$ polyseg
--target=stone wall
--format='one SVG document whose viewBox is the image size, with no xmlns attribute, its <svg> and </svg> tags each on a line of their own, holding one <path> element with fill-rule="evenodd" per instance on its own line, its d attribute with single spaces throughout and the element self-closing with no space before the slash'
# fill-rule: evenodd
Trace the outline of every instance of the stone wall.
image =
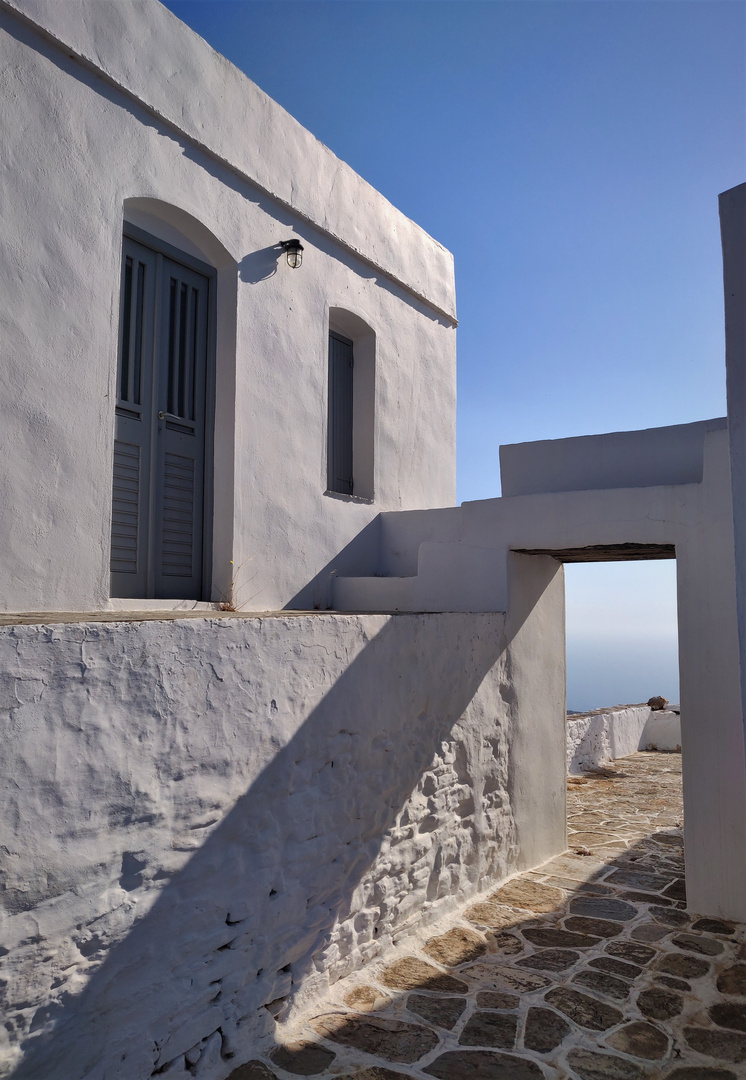
<svg viewBox="0 0 746 1080">
<path fill-rule="evenodd" d="M 518 867 L 520 834 L 534 835 L 539 860 L 565 844 L 560 831 L 538 820 L 549 791 L 562 800 L 562 760 L 528 776 L 522 756 L 532 737 L 519 731 L 523 652 L 535 653 L 528 616 L 511 639 L 502 615 L 318 615 L 173 619 L 166 621 L 7 626 L 0 629 L 0 702 L 7 774 L 0 784 L 3 822 L 3 977 L 7 998 L 0 1075 L 48 1080 L 141 1080 L 173 1062 L 178 1071 L 202 1049 L 194 1076 L 221 1080 L 268 1037 L 278 1019 L 398 939 L 414 920 L 431 922 Z"/>
<path fill-rule="evenodd" d="M 640 750 L 676 751 L 681 749 L 681 729 L 678 711 L 664 710 L 653 711 L 648 705 L 630 705 L 596 710 L 584 715 L 570 714 L 567 721 L 567 769 L 569 774 L 579 774 Z"/>
</svg>

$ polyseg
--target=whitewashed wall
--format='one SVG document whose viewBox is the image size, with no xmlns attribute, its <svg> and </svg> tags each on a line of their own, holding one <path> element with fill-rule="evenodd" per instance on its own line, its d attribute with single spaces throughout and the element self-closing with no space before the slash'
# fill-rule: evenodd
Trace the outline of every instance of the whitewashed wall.
<svg viewBox="0 0 746 1080">
<path fill-rule="evenodd" d="M 626 457 L 635 432 L 517 446 L 501 459 L 514 472 L 510 486 L 517 490 L 525 484 L 534 493 L 462 504 L 457 508 L 382 516 L 382 539 L 389 549 L 381 563 L 398 576 L 338 579 L 333 592 L 340 610 L 464 611 L 514 610 L 509 565 L 515 551 L 553 551 L 562 559 L 576 549 L 597 547 L 596 557 L 625 556 L 624 545 L 665 545 L 676 556 L 683 786 L 686 824 L 687 898 L 694 911 L 746 921 L 746 767 L 736 604 L 736 576 L 728 426 L 722 418 L 672 429 L 670 446 L 666 428 L 639 433 L 643 451 Z M 601 478 L 582 446 L 592 446 L 591 459 L 612 463 L 606 488 L 588 489 Z M 546 470 L 549 492 L 537 493 L 542 470 Z M 644 461 L 648 461 L 650 486 L 645 486 Z M 678 475 L 676 464 L 682 447 L 686 448 Z M 543 669 L 537 661 L 534 668 L 536 679 Z"/>
<path fill-rule="evenodd" d="M 579 774 L 641 750 L 681 751 L 681 726 L 679 713 L 671 710 L 653 710 L 647 705 L 617 706 L 607 710 L 596 710 L 588 714 L 567 716 L 567 768 L 569 774 Z"/>
<path fill-rule="evenodd" d="M 651 712 L 647 704 L 606 710 L 596 710 L 591 714 L 579 716 L 567 716 L 567 768 L 569 774 L 578 774 L 640 750 L 640 740 Z"/>
<path fill-rule="evenodd" d="M 0 0 L 0 161 L 2 333 L 0 337 L 0 501 L 9 511 L 0 520 L 0 609 L 8 611 L 99 611 L 108 604 L 112 469 L 122 230 L 125 216 L 218 268 L 218 311 L 213 600 L 229 595 L 234 576 L 238 602 L 248 610 L 327 606 L 331 572 L 355 566 L 365 573 L 377 571 L 376 525 L 365 531 L 380 510 L 445 505 L 455 498 L 455 331 L 452 257 L 155 0 L 117 4 L 86 0 Z M 376 334 L 374 500 L 370 502 L 325 495 L 329 308 L 344 308 L 362 319 Z M 277 244 L 295 233 L 305 245 L 303 267 L 291 271 Z"/>
<path fill-rule="evenodd" d="M 417 923 L 424 925 L 529 861 L 539 862 L 565 847 L 562 636 L 536 633 L 561 610 L 561 588 L 542 582 L 542 597 L 517 589 L 519 618 L 507 628 L 504 615 L 294 616 L 18 626 L 0 628 L 0 713 L 4 734 L 0 813 L 3 822 L 1 964 L 5 995 L 0 1074 L 19 1080 L 141 1080 L 212 1036 L 197 1077 L 220 1080 L 253 1053 L 294 1000 L 304 1002 Z M 546 676 L 538 695 L 530 664 L 546 661 Z M 538 740 L 547 751 L 541 769 L 530 769 Z"/>
</svg>

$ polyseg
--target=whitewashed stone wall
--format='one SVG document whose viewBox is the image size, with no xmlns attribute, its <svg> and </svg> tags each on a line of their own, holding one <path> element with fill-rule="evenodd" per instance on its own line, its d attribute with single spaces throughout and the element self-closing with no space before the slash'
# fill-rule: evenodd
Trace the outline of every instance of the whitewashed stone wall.
<svg viewBox="0 0 746 1080">
<path fill-rule="evenodd" d="M 567 728 L 567 767 L 570 774 L 580 773 L 614 759 L 637 751 L 642 733 L 651 711 L 647 705 L 614 708 L 607 710 L 598 710 L 580 717 L 568 717 Z"/>
<path fill-rule="evenodd" d="M 648 705 L 617 706 L 607 710 L 598 710 L 579 716 L 567 716 L 567 768 L 569 775 L 578 774 L 640 750 L 676 751 L 681 749 L 681 726 L 678 712 L 663 710 L 653 711 Z"/>
<path fill-rule="evenodd" d="M 670 710 L 662 710 L 652 712 L 645 726 L 641 739 L 640 749 L 672 752 L 681 751 L 682 738 L 680 714 L 676 711 Z"/>
<path fill-rule="evenodd" d="M 397 939 L 413 919 L 430 922 L 518 867 L 521 831 L 549 848 L 563 845 L 538 818 L 549 790 L 563 791 L 561 755 L 529 778 L 522 754 L 535 751 L 538 712 L 523 738 L 519 729 L 523 652 L 536 653 L 526 620 L 510 641 L 504 615 L 347 616 L 323 614 L 267 618 L 204 618 L 167 621 L 11 626 L 0 628 L 0 717 L 3 723 L 6 774 L 0 783 L 0 819 L 6 823 L 2 850 L 5 1008 L 0 1074 L 19 1080 L 141 1080 L 170 1063 L 177 1076 L 188 1062 L 199 1079 L 222 1080 L 268 1036 L 274 1021 Z"/>
</svg>

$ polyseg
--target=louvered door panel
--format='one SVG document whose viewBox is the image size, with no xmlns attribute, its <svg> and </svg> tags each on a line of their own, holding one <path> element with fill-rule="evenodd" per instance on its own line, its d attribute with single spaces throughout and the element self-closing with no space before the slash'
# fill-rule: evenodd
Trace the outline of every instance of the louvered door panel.
<svg viewBox="0 0 746 1080">
<path fill-rule="evenodd" d="M 111 544 L 111 595 L 126 598 L 146 597 L 148 593 L 148 554 L 150 515 L 149 495 L 153 415 L 151 395 L 154 346 L 154 322 L 157 286 L 157 256 L 155 252 L 129 238 L 124 239 L 114 455 Z"/>
<path fill-rule="evenodd" d="M 346 494 L 353 494 L 353 342 L 331 331 L 329 337 L 329 397 L 328 420 L 328 490 Z"/>
<path fill-rule="evenodd" d="M 195 572 L 194 555 L 195 483 L 195 464 L 193 459 L 166 452 L 165 456 L 164 473 L 162 533 L 161 542 L 162 571 L 165 577 L 191 578 Z"/>
<path fill-rule="evenodd" d="M 115 440 L 114 450 L 113 505 L 112 515 L 111 572 L 123 574 L 137 574 L 139 538 L 141 482 L 141 446 Z"/>
<path fill-rule="evenodd" d="M 208 293 L 208 279 L 181 264 L 163 257 L 159 330 L 162 346 L 157 389 L 158 409 L 154 553 L 155 557 L 155 586 L 158 596 L 166 598 L 200 599 L 202 591 L 202 548 L 203 526 Z"/>
</svg>

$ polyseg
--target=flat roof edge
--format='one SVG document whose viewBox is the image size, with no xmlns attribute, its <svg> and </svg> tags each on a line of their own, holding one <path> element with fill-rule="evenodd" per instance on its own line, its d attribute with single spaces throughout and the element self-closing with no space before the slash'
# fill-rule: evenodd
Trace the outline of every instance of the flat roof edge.
<svg viewBox="0 0 746 1080">
<path fill-rule="evenodd" d="M 718 418 L 653 428 L 502 445 L 499 449 L 503 497 L 618 488 L 635 488 L 700 483 L 703 477 L 706 435 L 727 429 L 727 418 Z"/>
<path fill-rule="evenodd" d="M 42 37 L 100 75 L 191 142 L 370 265 L 455 325 L 456 317 L 453 255 L 398 209 L 241 72 L 157 0 L 131 0 L 127 3 L 103 3 L 97 0 L 0 0 L 0 8 L 35 29 Z M 309 183 L 298 182 L 301 175 L 312 178 Z"/>
</svg>

